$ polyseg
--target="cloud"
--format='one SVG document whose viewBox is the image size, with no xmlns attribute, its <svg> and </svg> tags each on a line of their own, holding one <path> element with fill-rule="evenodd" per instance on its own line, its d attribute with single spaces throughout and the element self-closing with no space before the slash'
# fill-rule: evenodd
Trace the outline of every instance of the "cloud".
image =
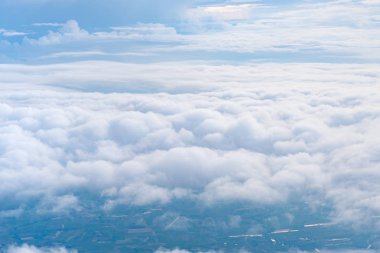
<svg viewBox="0 0 380 253">
<path fill-rule="evenodd" d="M 189 253 L 189 251 L 185 250 L 177 249 L 173 249 L 175 250 L 159 250 L 154 253 Z"/>
<path fill-rule="evenodd" d="M 181 69 L 181 79 L 193 84 L 191 93 L 185 90 L 168 93 L 129 93 L 126 87 L 123 93 L 102 93 L 90 84 L 86 92 L 66 89 L 54 81 L 70 77 L 75 88 L 86 87 L 80 81 L 88 81 L 89 73 L 97 73 L 110 84 L 126 75 L 125 69 L 136 74 L 141 66 L 110 63 L 114 67 L 108 75 L 104 62 L 52 66 L 2 66 L 2 85 L 0 113 L 1 124 L 0 129 L 0 198 L 5 199 L 12 197 L 15 207 L 35 208 L 40 213 L 74 212 L 82 209 L 82 201 L 90 201 L 81 193 L 88 192 L 101 197 L 101 204 L 107 211 L 119 205 L 143 206 L 153 204 L 163 205 L 180 200 L 189 200 L 211 206 L 220 202 L 231 203 L 238 201 L 276 206 L 285 205 L 295 197 L 312 205 L 320 202 L 331 203 L 330 219 L 361 225 L 370 223 L 376 228 L 372 218 L 379 210 L 378 163 L 379 141 L 377 127 L 380 121 L 378 106 L 380 99 L 373 91 L 377 89 L 376 65 L 284 65 L 222 66 L 170 65 L 160 64 L 151 67 L 148 77 L 162 81 L 157 90 L 166 90 L 165 70 L 175 81 L 175 69 Z M 205 93 L 199 85 L 207 74 L 210 84 L 224 79 L 225 85 L 215 86 Z M 230 73 L 222 78 L 212 73 Z M 26 83 L 41 84 L 43 88 Z M 226 87 L 235 82 L 235 88 Z M 300 83 L 293 86 L 288 83 Z M 160 73 L 156 78 L 153 73 Z"/>
<path fill-rule="evenodd" d="M 184 250 L 180 249 L 176 248 L 178 249 L 169 250 L 165 249 L 160 249 L 154 252 L 157 253 L 191 253 L 191 251 Z M 223 253 L 220 251 L 205 251 L 207 252 L 201 251 L 196 252 L 199 253 Z M 245 253 L 245 251 L 239 251 L 239 253 Z"/>
<path fill-rule="evenodd" d="M 61 27 L 65 25 L 65 23 L 57 23 L 49 22 L 51 23 L 47 22 L 43 22 L 41 23 L 33 23 L 32 26 L 42 27 L 46 26 L 47 27 Z"/>
<path fill-rule="evenodd" d="M 256 53 L 262 52 L 303 54 L 307 52 L 309 59 L 311 54 L 318 52 L 326 54 L 334 54 L 338 57 L 348 56 L 356 58 L 378 59 L 378 37 L 376 31 L 378 27 L 378 6 L 368 6 L 352 1 L 326 1 L 321 3 L 312 2 L 298 3 L 289 10 L 277 9 L 272 6 L 256 6 L 263 15 L 254 16 L 247 21 L 238 22 L 231 24 L 224 21 L 215 32 L 215 17 L 211 23 L 207 19 L 203 21 L 206 11 L 208 7 L 215 11 L 209 14 L 210 17 L 217 16 L 223 21 L 223 15 L 229 15 L 223 12 L 224 7 L 208 6 L 196 9 L 189 15 L 200 28 L 205 27 L 205 32 L 199 32 L 188 38 L 190 42 L 186 45 L 179 45 L 177 50 L 225 52 Z M 249 8 L 240 8 L 245 12 L 249 12 Z M 365 47 L 360 45 L 365 40 Z M 210 24 L 212 32 L 207 28 Z"/>
<path fill-rule="evenodd" d="M 352 86 L 359 85 L 363 87 L 370 87 L 379 83 L 379 76 L 375 70 L 379 69 L 377 64 L 320 64 L 316 63 L 302 64 L 255 64 L 255 63 L 235 65 L 201 62 L 164 62 L 145 64 L 92 61 L 94 62 L 78 62 L 66 64 L 56 64 L 36 66 L 30 65 L 0 65 L 0 83 L 4 85 L 22 86 L 31 87 L 31 84 L 49 87 L 70 88 L 85 91 L 109 91 L 113 92 L 126 91 L 154 92 L 159 91 L 175 92 L 196 91 L 208 91 L 218 88 L 243 87 L 247 88 L 256 87 L 268 87 L 287 86 L 292 88 L 301 87 L 306 85 L 311 87 L 320 86 L 326 87 L 347 85 Z"/>
<path fill-rule="evenodd" d="M 302 1 L 293 3 L 291 8 L 285 8 L 281 5 L 272 4 L 231 2 L 205 5 L 193 4 L 184 11 L 181 18 L 175 18 L 176 22 L 145 21 L 125 22 L 129 25 L 115 26 L 111 24 L 108 28 L 101 28 L 93 29 L 80 27 L 79 21 L 71 20 L 61 26 L 59 22 L 37 23 L 31 28 L 38 29 L 45 25 L 53 30 L 44 35 L 30 35 L 25 39 L 11 45 L 3 46 L 5 52 L 12 58 L 17 58 L 21 49 L 28 53 L 22 55 L 33 61 L 37 58 L 48 55 L 73 51 L 99 51 L 107 53 L 109 58 L 118 59 L 118 53 L 133 52 L 142 54 L 153 53 L 164 59 L 172 59 L 173 55 L 178 59 L 188 59 L 190 54 L 194 59 L 233 59 L 237 60 L 246 59 L 261 59 L 273 61 L 283 61 L 302 62 L 306 61 L 341 62 L 372 62 L 378 60 L 380 55 L 378 30 L 379 22 L 379 5 L 372 1 L 326 1 L 322 2 Z M 93 59 L 100 56 L 87 54 L 87 59 Z M 61 61 L 66 61 L 64 53 Z M 12 35 L 22 35 L 17 32 Z"/>
<path fill-rule="evenodd" d="M 37 46 L 43 46 L 64 45 L 70 43 L 96 43 L 101 41 L 105 43 L 112 43 L 112 41 L 142 41 L 165 42 L 176 42 L 180 41 L 180 38 L 176 31 L 173 27 L 169 27 L 162 24 L 139 24 L 132 26 L 124 26 L 112 27 L 110 31 L 97 32 L 91 33 L 80 27 L 78 22 L 75 20 L 70 20 L 63 24 L 57 23 L 36 23 L 32 25 L 36 26 L 59 27 L 58 31 L 49 31 L 47 35 L 34 39 L 26 38 L 24 41 L 24 46 L 30 45 Z M 62 52 L 54 54 L 58 56 L 66 53 Z M 113 53 L 117 55 L 119 54 Z"/>
<path fill-rule="evenodd" d="M 380 5 L 380 1 L 378 0 L 363 0 L 359 2 L 365 4 L 370 5 Z"/>
<path fill-rule="evenodd" d="M 58 32 L 49 31 L 49 33 L 48 34 L 37 39 L 28 39 L 24 40 L 34 45 L 51 45 L 64 43 L 83 40 L 91 38 L 91 35 L 86 31 L 80 28 L 78 23 L 74 20 L 69 20 L 63 25 L 61 27 Z M 51 25 L 51 23 L 48 24 Z"/>
<path fill-rule="evenodd" d="M 171 27 L 161 24 L 156 24 L 139 24 L 132 26 L 124 26 L 112 27 L 112 32 L 108 33 L 96 33 L 96 35 L 100 37 L 121 39 L 134 40 L 141 40 L 148 41 L 146 40 L 161 41 L 170 41 L 168 42 L 179 40 L 178 35 L 175 28 Z"/>
<path fill-rule="evenodd" d="M 120 207 L 140 208 L 188 203 L 209 210 L 220 205 L 231 207 L 242 203 L 277 210 L 290 206 L 300 208 L 306 205 L 316 212 L 323 210 L 324 219 L 374 234 L 379 232 L 380 191 L 379 154 L 380 97 L 377 92 L 380 83 L 379 64 L 375 63 L 379 57 L 378 8 L 377 1 L 352 1 L 296 2 L 290 8 L 239 1 L 205 5 L 193 4 L 177 24 L 148 22 L 94 29 L 73 19 L 63 23 L 34 23 L 33 28 L 40 32 L 33 35 L 2 29 L 2 37 L 24 35 L 24 39 L 11 38 L 0 42 L 4 59 L 16 59 L 10 54 L 21 55 L 31 63 L 40 62 L 45 64 L 0 64 L 0 201 L 7 204 L 0 208 L 0 218 L 16 218 L 25 215 L 70 215 L 96 205 L 96 211 L 108 213 Z M 166 212 L 158 218 L 163 230 L 173 233 L 192 227 L 192 218 L 174 212 Z M 59 253 L 74 252 L 64 248 L 39 248 L 30 245 L 10 246 L 7 252 Z M 225 228 L 240 227 L 242 217 L 232 216 L 223 223 Z M 90 59 L 120 59 L 120 61 L 84 61 L 64 63 L 71 58 Z M 240 62 L 243 57 L 256 60 L 273 58 L 276 63 Z M 181 249 L 168 250 L 162 249 L 157 252 L 189 252 Z M 315 63 L 324 62 L 358 62 L 354 64 Z M 261 224 L 256 224 L 252 230 L 259 231 Z M 139 57 L 137 64 L 129 57 Z M 46 65 L 47 61 L 62 62 Z M 189 58 L 202 60 L 185 61 Z"/>
<path fill-rule="evenodd" d="M 25 244 L 21 246 L 12 246 L 8 248 L 5 252 L 6 253 L 75 253 L 78 251 L 74 250 L 68 250 L 62 247 L 56 248 L 38 248 L 34 246 L 30 246 L 30 245 Z"/>
<path fill-rule="evenodd" d="M 226 21 L 231 20 L 242 20 L 251 19 L 253 12 L 258 5 L 247 3 L 242 4 L 238 4 L 218 5 L 210 5 L 200 6 L 187 10 L 186 14 L 188 19 L 192 20 L 201 19 L 206 20 L 211 18 L 215 20 L 222 20 Z"/>
<path fill-rule="evenodd" d="M 57 213 L 61 214 L 63 213 L 73 211 L 71 210 L 77 211 L 81 210 L 81 205 L 80 207 L 79 199 L 75 196 L 71 194 L 67 195 L 65 195 L 57 197 L 53 196 L 46 196 L 42 201 L 39 206 L 37 211 L 41 213 Z"/>
<path fill-rule="evenodd" d="M 0 29 L 0 35 L 6 37 L 24 36 L 28 34 L 27 33 L 15 31 L 3 29 Z"/>
</svg>

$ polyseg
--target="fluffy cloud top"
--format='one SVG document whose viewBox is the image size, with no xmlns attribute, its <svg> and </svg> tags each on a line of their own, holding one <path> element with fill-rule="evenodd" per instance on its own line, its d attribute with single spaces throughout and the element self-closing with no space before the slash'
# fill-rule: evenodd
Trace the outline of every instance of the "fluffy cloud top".
<svg viewBox="0 0 380 253">
<path fill-rule="evenodd" d="M 348 224 L 377 233 L 380 228 L 380 172 L 380 141 L 378 130 L 380 124 L 379 65 L 380 54 L 379 17 L 380 6 L 378 0 L 344 1 L 292 1 L 286 4 L 274 3 L 279 1 L 173 1 L 99 1 L 4 0 L 0 4 L 0 15 L 4 21 L 0 33 L 0 61 L 5 62 L 23 62 L 23 64 L 0 64 L 0 203 L 0 217 L 9 220 L 25 215 L 67 215 L 84 210 L 89 203 L 107 214 L 123 205 L 138 209 L 147 206 L 159 206 L 188 201 L 206 209 L 221 205 L 233 206 L 238 203 L 269 207 L 273 210 L 289 206 L 308 206 L 312 210 L 323 210 L 331 224 Z M 9 247 L 5 253 L 74 253 L 64 248 L 39 248 L 27 245 Z M 171 230 L 185 229 L 190 221 L 184 216 L 178 216 L 175 223 L 164 225 Z M 88 10 L 91 4 L 91 15 L 73 15 L 72 10 Z M 242 222 L 239 215 L 226 226 L 231 227 Z M 157 252 L 188 253 L 182 249 L 163 250 Z M 66 60 L 74 58 L 84 60 L 66 64 Z M 38 19 L 29 17 L 27 13 L 35 13 Z M 99 19 L 97 13 L 110 18 Z M 46 18 L 46 13 L 56 18 Z"/>
<path fill-rule="evenodd" d="M 346 85 L 331 87 L 313 85 L 295 88 L 270 86 L 233 89 L 225 88 L 209 92 L 169 94 L 165 93 L 142 94 L 124 93 L 87 93 L 71 91 L 36 90 L 27 91 L 8 88 L 1 93 L 0 170 L 0 198 L 7 199 L 11 197 L 18 203 L 28 204 L 32 199 L 37 202 L 36 208 L 41 212 L 61 212 L 81 210 L 81 192 L 88 191 L 102 197 L 103 207 L 109 209 L 119 205 L 134 205 L 165 204 L 177 199 L 189 199 L 210 205 L 223 201 L 244 201 L 274 205 L 286 203 L 296 197 L 310 203 L 332 203 L 333 210 L 332 217 L 338 221 L 364 224 L 379 212 L 378 166 L 379 142 L 377 131 L 379 123 L 379 97 L 373 93 L 373 86 L 361 87 Z"/>
</svg>

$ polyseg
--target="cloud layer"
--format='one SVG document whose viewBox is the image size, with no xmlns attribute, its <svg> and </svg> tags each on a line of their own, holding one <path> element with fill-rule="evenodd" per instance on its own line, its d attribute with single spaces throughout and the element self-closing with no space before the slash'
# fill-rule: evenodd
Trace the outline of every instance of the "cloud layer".
<svg viewBox="0 0 380 253">
<path fill-rule="evenodd" d="M 8 64 L 0 64 L 0 204 L 0 218 L 11 220 L 16 217 L 44 217 L 49 215 L 80 214 L 90 206 L 97 207 L 96 212 L 109 214 L 123 208 L 140 209 L 155 207 L 182 206 L 175 203 L 190 203 L 203 210 L 240 205 L 259 206 L 280 211 L 294 206 L 299 212 L 306 205 L 327 223 L 375 235 L 380 230 L 380 171 L 380 138 L 378 132 L 380 124 L 380 71 L 379 0 L 278 1 L 202 0 L 159 1 L 83 0 L 52 1 L 48 0 L 5 0 L 0 3 L 2 22 L 0 29 L 0 61 Z M 26 244 L 7 248 L 5 253 L 76 253 L 65 248 L 40 248 Z M 191 219 L 178 215 L 174 221 L 165 225 L 165 230 L 188 229 Z M 240 216 L 229 216 L 228 229 L 243 222 Z M 159 219 L 170 220 L 177 213 L 168 211 Z M 188 253 L 180 248 L 158 252 Z"/>
<path fill-rule="evenodd" d="M 316 204 L 322 202 L 331 203 L 334 211 L 330 216 L 338 221 L 363 224 L 370 221 L 379 211 L 380 189 L 376 183 L 380 176 L 378 172 L 379 141 L 378 134 L 380 97 L 373 93 L 373 88 L 346 85 L 332 88 L 310 86 L 303 88 L 274 87 L 243 89 L 224 89 L 207 92 L 174 94 L 160 93 L 147 94 L 117 93 L 111 94 L 45 90 L 26 91 L 14 89 L 8 89 L 1 93 L 0 116 L 1 120 L 0 199 L 14 198 L 18 204 L 29 203 L 31 199 L 37 201 L 36 209 L 42 212 L 62 212 L 81 209 L 81 192 L 88 191 L 102 197 L 103 207 L 107 210 L 119 205 L 134 205 L 165 204 L 178 199 L 190 199 L 209 205 L 220 202 L 244 201 L 274 205 L 286 203 L 294 198 Z"/>
<path fill-rule="evenodd" d="M 0 51 L 11 60 L 37 62 L 51 60 L 65 62 L 69 53 L 71 57 L 90 60 L 98 59 L 154 61 L 158 58 L 163 59 L 214 59 L 239 61 L 249 59 L 259 59 L 267 61 L 275 61 L 308 62 L 313 61 L 336 62 L 378 62 L 380 55 L 378 30 L 380 5 L 378 1 L 298 1 L 285 4 L 260 1 L 249 2 L 216 1 L 212 4 L 203 4 L 197 1 L 179 1 L 175 4 L 171 1 L 162 1 L 158 4 L 153 1 L 143 1 L 137 4 L 127 1 L 114 0 L 105 7 L 101 1 L 91 2 L 91 11 L 106 10 L 116 13 L 112 17 L 120 15 L 119 11 L 123 9 L 122 16 L 128 16 L 133 20 L 113 21 L 101 19 L 106 25 L 94 25 L 100 22 L 88 16 L 63 12 L 65 17 L 54 19 L 30 20 L 31 29 L 27 31 L 18 31 L 19 27 L 5 27 L 0 30 Z M 46 1 L 45 11 L 56 8 L 65 10 L 76 9 L 87 9 L 90 1 L 72 1 L 64 4 Z M 13 8 L 19 11 L 25 8 L 36 8 L 18 3 L 3 8 Z M 124 12 L 135 10 L 137 18 Z M 96 55 L 87 53 L 97 51 Z M 10 39 L 6 36 L 19 37 Z M 156 14 L 157 18 L 150 18 Z M 166 13 L 168 17 L 160 14 Z"/>
<path fill-rule="evenodd" d="M 112 92 L 189 92 L 210 91 L 222 88 L 258 88 L 275 89 L 279 87 L 290 89 L 321 87 L 327 88 L 331 87 L 343 89 L 348 86 L 354 86 L 366 89 L 372 89 L 380 84 L 379 64 L 337 64 L 315 63 L 289 63 L 285 64 L 277 63 L 264 63 L 230 64 L 218 62 L 197 61 L 145 63 L 146 64 L 112 62 L 108 61 L 85 61 L 61 64 L 39 65 L 28 65 L 6 64 L 0 65 L 0 89 L 7 90 L 11 87 L 25 89 L 30 89 L 40 85 L 43 89 L 54 88 L 58 89 L 67 88 L 83 91 Z"/>
</svg>

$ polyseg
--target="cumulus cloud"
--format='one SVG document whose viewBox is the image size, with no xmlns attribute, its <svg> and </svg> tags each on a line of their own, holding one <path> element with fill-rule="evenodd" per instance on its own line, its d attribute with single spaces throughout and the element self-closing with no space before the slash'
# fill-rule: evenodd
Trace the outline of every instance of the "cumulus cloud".
<svg viewBox="0 0 380 253">
<path fill-rule="evenodd" d="M 379 64 L 273 63 L 255 63 L 233 64 L 203 61 L 160 61 L 154 60 L 141 64 L 128 62 L 92 61 L 43 65 L 1 64 L 0 72 L 0 201 L 7 204 L 0 208 L 0 217 L 11 220 L 25 214 L 40 215 L 70 215 L 91 206 L 107 213 L 126 206 L 139 209 L 148 206 L 162 206 L 187 202 L 206 209 L 222 204 L 230 207 L 242 203 L 279 209 L 291 206 L 309 206 L 311 210 L 323 209 L 331 224 L 343 224 L 378 232 L 380 205 L 379 167 L 380 141 L 378 130 L 380 123 L 380 97 L 376 92 L 380 83 Z M 35 27 L 50 27 L 48 34 L 35 38 L 27 38 L 19 43 L 1 42 L 1 46 L 23 50 L 30 48 L 49 53 L 37 59 L 44 61 L 72 57 L 156 56 L 205 52 L 242 53 L 325 53 L 369 61 L 379 57 L 378 8 L 377 1 L 327 1 L 316 3 L 309 1 L 295 4 L 292 10 L 277 9 L 272 6 L 231 1 L 224 4 L 193 6 L 182 24 L 175 26 L 153 23 L 140 23 L 135 25 L 111 27 L 107 30 L 92 32 L 83 28 L 74 19 L 63 23 L 35 23 Z M 192 217 L 168 211 L 156 219 L 164 230 L 172 232 L 184 231 L 192 226 Z M 30 245 L 10 246 L 6 253 L 66 253 L 74 251 L 63 248 L 39 248 Z M 225 228 L 240 228 L 243 217 L 231 215 L 223 224 Z M 11 31 L 0 29 L 2 37 L 21 35 Z M 156 252 L 188 253 L 180 249 L 162 249 Z M 266 11 L 264 16 L 251 15 L 258 8 Z M 120 44 L 131 46 L 135 51 L 119 49 Z M 254 224 L 250 231 L 262 230 L 259 224 Z M 291 221 L 293 214 L 283 214 Z"/>
<path fill-rule="evenodd" d="M 37 248 L 37 247 L 25 244 L 21 246 L 12 246 L 7 249 L 4 253 L 75 253 L 78 251 L 74 250 L 69 250 L 63 247 L 51 248 Z"/>
<path fill-rule="evenodd" d="M 286 86 L 267 84 L 261 72 L 261 86 L 231 89 L 225 87 L 208 92 L 135 94 L 131 93 L 100 93 L 34 88 L 28 91 L 7 85 L 1 94 L 0 118 L 2 123 L 0 127 L 0 198 L 7 199 L 11 197 L 19 205 L 32 205 L 40 212 L 74 212 L 81 209 L 81 202 L 86 199 L 80 192 L 90 192 L 101 198 L 104 209 L 108 210 L 120 205 L 134 205 L 165 204 L 181 199 L 190 200 L 209 205 L 221 202 L 243 201 L 271 205 L 283 205 L 295 197 L 310 204 L 319 202 L 332 203 L 331 218 L 336 221 L 363 224 L 373 221 L 372 217 L 380 210 L 378 199 L 380 195 L 378 165 L 379 143 L 377 127 L 380 121 L 379 98 L 373 91 L 378 86 L 368 84 L 360 87 L 342 82 L 345 77 L 332 88 L 327 85 Z M 351 74 L 353 79 L 370 81 L 378 79 L 363 70 L 356 70 L 360 77 Z M 30 67 L 33 71 L 37 69 L 44 71 L 44 67 Z M 10 210 L 2 210 L 4 215 L 11 214 Z M 17 66 L 25 70 L 30 68 Z"/>
<path fill-rule="evenodd" d="M 73 42 L 88 39 L 92 38 L 91 37 L 90 33 L 89 33 L 85 30 L 80 28 L 78 22 L 74 20 L 69 20 L 64 24 L 60 27 L 59 31 L 55 32 L 51 31 L 50 30 L 48 34 L 37 39 L 28 39 L 24 40 L 34 45 L 50 45 L 59 44 L 67 42 Z M 52 24 L 56 25 L 54 23 L 41 23 L 42 25 L 46 25 L 51 26 Z"/>
</svg>

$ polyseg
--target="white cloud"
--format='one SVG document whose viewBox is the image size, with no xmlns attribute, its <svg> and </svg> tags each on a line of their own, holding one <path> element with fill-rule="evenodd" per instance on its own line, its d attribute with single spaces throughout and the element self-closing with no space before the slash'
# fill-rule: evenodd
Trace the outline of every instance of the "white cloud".
<svg viewBox="0 0 380 253">
<path fill-rule="evenodd" d="M 208 26 L 215 27 L 215 20 L 211 21 L 204 20 L 204 15 L 190 15 L 196 26 L 205 27 L 206 31 L 197 33 L 186 38 L 187 44 L 178 46 L 175 50 L 183 50 L 188 51 L 195 50 L 217 52 L 221 51 L 247 53 L 267 52 L 282 53 L 307 53 L 309 57 L 313 53 L 337 54 L 337 57 L 347 56 L 364 59 L 378 59 L 379 55 L 378 17 L 379 9 L 376 5 L 365 5 L 352 1 L 329 1 L 319 2 L 307 1 L 303 3 L 299 3 L 287 10 L 272 8 L 268 6 L 258 6 L 260 12 L 264 14 L 253 17 L 247 21 L 236 22 L 232 24 L 223 21 L 221 26 L 216 30 L 209 31 Z M 250 8 L 241 8 L 248 13 Z M 205 13 L 201 11 L 192 11 L 196 13 Z M 220 20 L 224 15 L 220 14 Z"/>
<path fill-rule="evenodd" d="M 78 251 L 74 250 L 68 250 L 62 247 L 52 248 L 37 248 L 37 247 L 25 244 L 21 246 L 12 246 L 7 249 L 5 253 L 75 253 Z"/>
<path fill-rule="evenodd" d="M 156 253 L 190 253 L 189 251 L 185 250 L 178 249 L 170 250 L 166 250 L 162 249 L 155 252 Z"/>
<path fill-rule="evenodd" d="M 265 64 L 256 64 L 252 63 L 240 65 L 212 64 L 205 62 L 163 62 L 147 64 L 140 64 L 109 62 L 75 62 L 77 63 L 35 66 L 19 65 L 0 65 L 0 82 L 3 88 L 11 84 L 15 87 L 30 86 L 30 84 L 54 87 L 64 87 L 82 90 L 111 91 L 177 91 L 204 91 L 220 88 L 243 87 L 247 88 L 287 86 L 293 88 L 305 86 L 335 87 L 344 85 L 368 87 L 379 84 L 378 64 Z"/>
<path fill-rule="evenodd" d="M 26 38 L 20 47 L 27 50 L 30 45 L 39 46 L 41 51 L 33 49 L 37 52 L 44 53 L 47 47 L 57 56 L 63 51 L 72 51 L 74 47 L 80 52 L 86 51 L 90 48 L 96 48 L 96 51 L 107 52 L 112 48 L 112 57 L 117 57 L 117 53 L 123 53 L 131 51 L 142 54 L 153 53 L 163 55 L 175 53 L 177 57 L 191 52 L 224 53 L 245 53 L 258 54 L 262 57 L 272 58 L 272 54 L 284 54 L 285 59 L 296 60 L 311 60 L 336 61 L 359 60 L 372 61 L 380 58 L 380 36 L 378 35 L 380 6 L 374 1 L 325 1 L 321 2 L 303 1 L 292 5 L 292 8 L 283 8 L 270 4 L 229 2 L 217 5 L 199 5 L 191 8 L 186 11 L 181 22 L 173 26 L 156 23 L 139 23 L 134 25 L 114 27 L 104 30 L 93 32 L 88 31 L 80 27 L 77 21 L 71 20 L 64 24 L 54 23 L 38 23 L 33 25 L 42 26 L 60 27 L 39 38 Z M 142 41 L 150 42 L 149 46 L 133 44 Z M 86 56 L 96 58 L 99 54 Z M 16 44 L 14 50 L 19 49 L 20 45 Z M 13 35 L 23 35 L 14 32 Z"/>
<path fill-rule="evenodd" d="M 211 18 L 217 21 L 220 20 L 244 20 L 252 18 L 253 12 L 258 5 L 247 3 L 242 4 L 218 5 L 198 6 L 198 7 L 187 10 L 186 14 L 186 18 L 193 20 L 202 19 L 206 20 Z"/>
<path fill-rule="evenodd" d="M 6 37 L 24 36 L 28 34 L 27 33 L 15 31 L 11 30 L 3 29 L 0 28 L 0 35 Z"/>
<path fill-rule="evenodd" d="M 71 194 L 67 195 L 65 195 L 57 197 L 47 196 L 41 201 L 40 206 L 39 206 L 37 211 L 41 213 L 63 213 L 67 212 L 72 211 L 72 210 L 77 211 L 81 210 L 80 204 L 78 198 L 75 196 Z"/>
<path fill-rule="evenodd" d="M 193 253 L 190 251 L 185 250 L 181 249 L 177 249 L 179 248 L 171 250 L 165 249 L 160 249 L 154 252 L 157 253 Z M 197 252 L 192 252 L 195 253 L 222 253 L 222 251 L 199 251 Z M 239 251 L 239 253 L 245 253 L 245 251 Z"/>
<path fill-rule="evenodd" d="M 60 28 L 58 32 L 49 31 L 49 33 L 48 34 L 37 39 L 26 39 L 26 41 L 34 45 L 51 45 L 78 41 L 91 39 L 92 35 L 85 30 L 80 28 L 78 22 L 74 20 L 69 20 Z"/>
<path fill-rule="evenodd" d="M 112 27 L 112 32 L 99 32 L 94 34 L 99 38 L 112 39 L 139 40 L 150 41 L 150 40 L 157 41 L 168 41 L 170 42 L 179 40 L 179 36 L 177 33 L 175 28 L 171 27 L 161 24 L 140 24 L 142 23 L 132 26 L 126 26 Z"/>
<path fill-rule="evenodd" d="M 132 26 L 126 26 L 112 27 L 111 31 L 97 32 L 91 33 L 80 27 L 79 23 L 75 20 L 70 20 L 63 24 L 57 23 L 35 23 L 34 26 L 38 26 L 59 27 L 58 31 L 49 31 L 47 35 L 34 39 L 26 38 L 25 41 L 30 44 L 42 46 L 53 45 L 60 45 L 68 43 L 83 42 L 90 43 L 100 41 L 108 42 L 117 41 L 150 41 L 161 42 L 165 41 L 167 42 L 180 41 L 180 37 L 174 28 L 166 26 L 162 24 L 139 24 Z"/>
<path fill-rule="evenodd" d="M 61 27 L 65 25 L 65 23 L 47 22 L 43 22 L 41 23 L 35 23 L 31 24 L 34 26 L 41 27 L 47 26 L 45 27 Z"/>
<path fill-rule="evenodd" d="M 193 93 L 96 93 L 71 90 L 59 90 L 60 84 L 53 82 L 68 77 L 80 88 L 91 72 L 112 84 L 112 80 L 119 80 L 128 73 L 144 73 L 136 71 L 144 66 L 94 62 L 52 66 L 2 66 L 2 85 L 0 113 L 1 124 L 0 129 L 0 198 L 12 197 L 20 206 L 34 199 L 40 212 L 69 212 L 81 209 L 81 192 L 85 190 L 103 196 L 105 209 L 126 204 L 138 205 L 165 204 L 178 199 L 189 199 L 210 205 L 222 201 L 232 202 L 237 200 L 272 205 L 284 204 L 295 195 L 310 203 L 333 203 L 331 217 L 341 222 L 353 222 L 357 224 L 373 223 L 372 216 L 377 214 L 380 209 L 378 200 L 380 195 L 378 165 L 379 144 L 378 127 L 380 121 L 379 100 L 376 91 L 379 84 L 375 65 L 337 65 L 333 64 L 297 65 L 281 65 L 270 64 L 242 66 L 170 65 L 161 64 L 149 66 L 151 74 L 143 77 L 160 80 L 157 90 L 165 90 L 170 77 L 176 81 L 176 68 L 183 70 L 180 74 L 185 83 L 177 82 L 179 86 L 192 83 Z M 225 83 L 219 88 L 208 86 L 209 92 L 200 92 L 205 75 L 211 84 L 224 79 Z M 26 84 L 31 82 L 45 86 L 41 88 Z M 104 66 L 108 64 L 113 67 L 109 74 Z M 227 87 L 232 82 L 236 88 Z M 48 89 L 53 84 L 56 89 Z"/>
<path fill-rule="evenodd" d="M 122 52 L 112 53 L 101 51 L 65 51 L 67 52 L 63 52 L 53 53 L 49 55 L 44 56 L 40 57 L 43 59 L 66 58 L 89 58 L 99 56 L 113 56 L 117 57 L 124 56 L 130 56 L 141 57 L 150 56 L 154 54 L 152 53 L 132 52 Z"/>
<path fill-rule="evenodd" d="M 380 5 L 380 1 L 378 0 L 361 0 L 360 2 L 364 4 L 373 5 Z"/>
</svg>

